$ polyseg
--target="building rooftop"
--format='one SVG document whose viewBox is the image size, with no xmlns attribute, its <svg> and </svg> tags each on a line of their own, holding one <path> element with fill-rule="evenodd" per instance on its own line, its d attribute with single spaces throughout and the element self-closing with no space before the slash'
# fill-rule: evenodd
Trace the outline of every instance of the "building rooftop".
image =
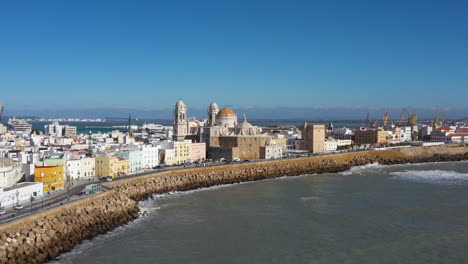
<svg viewBox="0 0 468 264">
<path fill-rule="evenodd" d="M 468 137 L 468 133 L 456 133 L 448 135 L 448 137 L 452 137 L 463 136 Z"/>
</svg>

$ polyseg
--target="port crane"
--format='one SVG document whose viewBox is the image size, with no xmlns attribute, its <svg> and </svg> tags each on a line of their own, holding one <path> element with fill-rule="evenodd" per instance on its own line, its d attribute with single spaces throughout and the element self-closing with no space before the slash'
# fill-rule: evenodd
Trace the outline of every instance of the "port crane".
<svg viewBox="0 0 468 264">
<path fill-rule="evenodd" d="M 387 108 L 386 112 L 382 118 L 381 122 L 381 126 L 383 126 L 387 125 L 390 115 L 390 110 L 391 109 Z"/>
<path fill-rule="evenodd" d="M 439 125 L 439 107 L 440 106 L 436 105 L 435 115 L 433 123 L 433 129 L 437 129 Z"/>
<path fill-rule="evenodd" d="M 396 123 L 397 126 L 401 126 L 404 125 L 405 120 L 409 120 L 409 115 L 410 117 L 409 113 L 405 107 L 402 112 L 399 119 Z"/>
<path fill-rule="evenodd" d="M 412 115 L 411 113 L 408 117 L 408 124 L 411 125 L 416 125 L 418 121 L 418 117 L 416 111 L 414 111 Z"/>
<path fill-rule="evenodd" d="M 446 123 L 446 113 L 443 113 L 442 120 L 441 121 L 441 125 L 447 124 Z"/>
<path fill-rule="evenodd" d="M 369 111 L 366 118 L 366 119 L 362 121 L 361 127 L 365 127 L 365 125 L 367 125 L 371 128 L 377 128 L 377 124 L 379 123 L 379 120 L 373 120 L 371 115 Z M 390 109 L 387 109 L 384 115 L 380 121 L 381 126 L 383 126 L 387 125 L 390 115 Z"/>
</svg>

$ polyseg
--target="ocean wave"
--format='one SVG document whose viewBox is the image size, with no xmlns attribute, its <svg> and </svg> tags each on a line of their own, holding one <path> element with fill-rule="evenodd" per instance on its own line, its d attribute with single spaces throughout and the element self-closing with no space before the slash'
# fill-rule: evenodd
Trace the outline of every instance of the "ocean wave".
<svg viewBox="0 0 468 264">
<path fill-rule="evenodd" d="M 429 170 L 425 171 L 417 170 L 405 170 L 407 171 L 395 172 L 391 172 L 390 175 L 393 175 L 393 178 L 418 182 L 422 182 L 440 184 L 468 184 L 468 173 L 462 173 L 453 171 L 435 170 Z"/>
<path fill-rule="evenodd" d="M 373 163 L 360 166 L 355 166 L 348 170 L 340 173 L 342 175 L 361 174 L 370 170 L 380 169 L 385 167 L 385 165 L 380 164 L 377 162 Z"/>
</svg>

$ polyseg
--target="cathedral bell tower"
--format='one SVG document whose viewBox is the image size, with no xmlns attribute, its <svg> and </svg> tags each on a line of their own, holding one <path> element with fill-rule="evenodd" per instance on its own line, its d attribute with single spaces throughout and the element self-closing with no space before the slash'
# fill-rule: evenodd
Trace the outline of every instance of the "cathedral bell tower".
<svg viewBox="0 0 468 264">
<path fill-rule="evenodd" d="M 188 133 L 188 123 L 186 115 L 187 113 L 187 108 L 185 104 L 184 104 L 182 100 L 179 100 L 176 104 L 174 109 L 173 138 L 176 141 L 184 140 L 186 136 Z"/>
<path fill-rule="evenodd" d="M 208 110 L 208 126 L 215 126 L 216 118 L 216 116 L 220 110 L 218 106 L 215 102 L 212 102 L 209 107 Z"/>
</svg>

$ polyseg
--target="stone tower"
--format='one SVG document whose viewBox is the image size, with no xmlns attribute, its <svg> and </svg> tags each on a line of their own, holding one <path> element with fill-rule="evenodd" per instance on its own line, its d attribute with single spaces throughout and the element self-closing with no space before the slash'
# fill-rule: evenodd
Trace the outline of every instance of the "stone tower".
<svg viewBox="0 0 468 264">
<path fill-rule="evenodd" d="M 217 115 L 220 109 L 219 109 L 218 105 L 214 102 L 212 102 L 209 107 L 208 110 L 208 126 L 215 126 L 216 119 L 216 115 Z"/>
<path fill-rule="evenodd" d="M 186 113 L 187 115 L 187 108 L 185 104 L 184 104 L 182 100 L 179 100 L 176 104 L 174 109 L 173 138 L 176 141 L 184 140 L 186 136 L 188 133 L 188 128 L 189 124 L 187 120 Z"/>
<path fill-rule="evenodd" d="M 325 125 L 309 125 L 305 122 L 302 129 L 303 149 L 311 151 L 313 153 L 322 153 L 324 152 L 325 142 Z"/>
</svg>

